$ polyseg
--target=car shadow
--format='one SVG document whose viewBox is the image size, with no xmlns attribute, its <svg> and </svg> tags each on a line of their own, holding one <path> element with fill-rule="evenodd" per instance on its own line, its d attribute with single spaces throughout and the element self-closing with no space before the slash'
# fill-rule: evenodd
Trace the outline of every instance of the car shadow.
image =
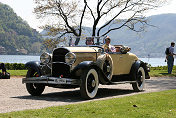
<svg viewBox="0 0 176 118">
<path fill-rule="evenodd" d="M 68 102 L 73 103 L 77 102 L 86 101 L 88 101 L 82 98 L 81 97 L 80 90 L 73 90 L 75 91 L 71 90 L 73 91 L 67 91 L 57 92 L 49 93 L 45 93 L 40 96 L 33 96 L 29 95 L 25 96 L 16 96 L 11 98 L 15 98 L 22 99 L 39 100 L 47 101 L 58 102 Z M 110 97 L 116 96 L 127 95 L 134 93 L 136 93 L 132 90 L 126 89 L 120 89 L 104 88 L 99 88 L 98 92 L 95 98 L 93 99 L 98 99 Z"/>
</svg>

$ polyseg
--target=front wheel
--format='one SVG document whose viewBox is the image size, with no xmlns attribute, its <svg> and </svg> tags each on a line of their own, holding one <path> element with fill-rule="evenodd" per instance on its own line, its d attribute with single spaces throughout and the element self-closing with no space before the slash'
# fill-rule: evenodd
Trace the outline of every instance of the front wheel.
<svg viewBox="0 0 176 118">
<path fill-rule="evenodd" d="M 26 88 L 29 94 L 31 94 L 33 96 L 38 96 L 42 94 L 45 88 L 45 85 L 41 84 L 33 83 L 26 83 Z M 27 73 L 27 76 L 25 77 L 38 77 L 39 75 L 39 73 L 32 69 L 29 69 Z"/>
<path fill-rule="evenodd" d="M 98 75 L 97 71 L 93 68 L 89 68 L 87 69 L 83 72 L 83 73 L 80 78 L 81 80 L 81 84 L 80 88 L 81 96 L 86 99 L 91 99 L 95 97 L 97 93 L 98 89 L 99 82 Z"/>
<path fill-rule="evenodd" d="M 144 90 L 145 84 L 145 72 L 143 67 L 139 67 L 139 70 L 138 68 L 137 73 L 135 77 L 136 83 L 132 83 L 132 88 L 133 86 L 134 91 L 140 92 L 140 91 Z"/>
</svg>

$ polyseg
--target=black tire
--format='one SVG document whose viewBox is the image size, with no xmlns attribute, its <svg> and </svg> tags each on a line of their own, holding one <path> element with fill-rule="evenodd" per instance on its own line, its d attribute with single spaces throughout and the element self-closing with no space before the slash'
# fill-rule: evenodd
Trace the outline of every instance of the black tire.
<svg viewBox="0 0 176 118">
<path fill-rule="evenodd" d="M 135 91 L 139 92 L 144 90 L 145 84 L 145 72 L 143 67 L 139 67 L 135 76 L 136 83 L 132 83 L 132 86 L 134 90 Z"/>
<path fill-rule="evenodd" d="M 80 88 L 81 96 L 86 99 L 91 99 L 95 97 L 97 93 L 98 89 L 99 82 L 98 75 L 97 71 L 93 68 L 87 68 L 89 69 L 85 69 L 85 70 L 81 76 L 80 78 L 81 80 L 81 84 Z"/>
<path fill-rule="evenodd" d="M 33 83 L 26 83 L 26 88 L 29 94 L 31 94 L 33 96 L 38 96 L 42 94 L 45 88 L 45 85 L 41 84 Z M 33 69 L 29 69 L 27 73 L 26 77 L 33 77 L 40 76 L 39 73 L 38 73 L 34 70 Z"/>
</svg>

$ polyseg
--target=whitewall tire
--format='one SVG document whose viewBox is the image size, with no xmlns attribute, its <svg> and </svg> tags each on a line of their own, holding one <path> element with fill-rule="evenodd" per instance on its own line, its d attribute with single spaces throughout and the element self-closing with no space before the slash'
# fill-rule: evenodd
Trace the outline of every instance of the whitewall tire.
<svg viewBox="0 0 176 118">
<path fill-rule="evenodd" d="M 97 93 L 98 89 L 99 82 L 98 75 L 97 71 L 93 68 L 87 68 L 89 69 L 85 69 L 85 70 L 81 76 L 80 78 L 81 80 L 81 84 L 80 88 L 81 96 L 86 99 L 91 99 L 95 97 Z"/>
<path fill-rule="evenodd" d="M 139 67 L 137 71 L 135 79 L 136 81 L 136 83 L 133 83 L 132 86 L 134 90 L 135 91 L 139 92 L 144 90 L 145 86 L 145 72 L 143 67 Z"/>
</svg>

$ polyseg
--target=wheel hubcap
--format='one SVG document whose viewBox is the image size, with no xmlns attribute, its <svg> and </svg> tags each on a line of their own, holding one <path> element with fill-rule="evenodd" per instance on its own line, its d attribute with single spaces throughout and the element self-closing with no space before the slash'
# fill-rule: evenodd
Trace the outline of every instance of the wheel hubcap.
<svg viewBox="0 0 176 118">
<path fill-rule="evenodd" d="M 111 68 L 109 61 L 106 60 L 103 66 L 103 71 L 108 78 L 110 76 Z"/>
<path fill-rule="evenodd" d="M 96 84 L 94 79 L 92 82 L 92 87 L 95 87 Z"/>
<path fill-rule="evenodd" d="M 90 93 L 93 92 L 96 86 L 96 84 L 94 76 L 91 74 L 90 74 L 87 81 L 87 88 Z"/>
</svg>

